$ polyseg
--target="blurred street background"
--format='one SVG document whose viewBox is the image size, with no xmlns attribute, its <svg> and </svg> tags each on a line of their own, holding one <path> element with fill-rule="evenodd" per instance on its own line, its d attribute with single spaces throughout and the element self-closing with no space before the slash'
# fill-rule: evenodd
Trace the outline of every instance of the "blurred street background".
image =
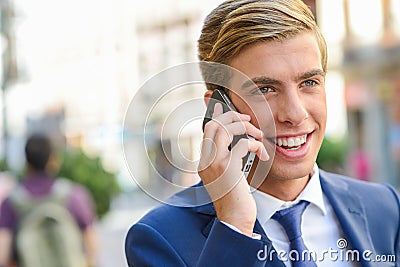
<svg viewBox="0 0 400 267">
<path fill-rule="evenodd" d="M 196 181 L 195 175 L 180 177 L 159 155 L 168 154 L 166 159 L 173 158 L 176 153 L 171 145 L 178 142 L 189 158 L 195 161 L 198 156 L 198 146 L 201 130 L 196 123 L 179 137 L 160 134 L 159 127 L 164 121 L 162 109 L 150 123 L 152 131 L 146 132 L 149 138 L 148 155 L 136 154 L 135 149 L 125 150 L 123 142 L 128 142 L 132 148 L 143 144 L 143 130 L 138 128 L 128 133 L 124 127 L 125 113 L 135 93 L 146 80 L 168 67 L 197 60 L 196 47 L 204 17 L 222 0 L 149 0 L 140 2 L 125 0 L 0 0 L 1 13 L 0 24 L 1 35 L 0 42 L 1 60 L 0 137 L 0 202 L 24 172 L 24 143 L 29 134 L 39 132 L 49 134 L 60 149 L 60 157 L 64 159 L 59 175 L 81 182 L 92 192 L 96 203 L 100 240 L 99 267 L 126 266 L 124 255 L 124 238 L 129 227 L 158 202 L 143 192 L 135 182 L 125 161 L 125 153 L 132 153 L 141 169 L 135 173 L 143 181 L 151 183 L 155 173 L 158 172 L 179 183 L 189 185 Z M 326 83 L 328 106 L 328 122 L 326 136 L 318 160 L 319 167 L 359 179 L 388 183 L 399 189 L 400 181 L 400 0 L 304 0 L 313 11 L 328 43 L 329 67 Z M 143 100 L 143 104 L 160 93 L 153 89 Z M 202 97 L 189 90 L 183 98 Z M 180 102 L 168 101 L 169 109 L 177 106 Z"/>
</svg>

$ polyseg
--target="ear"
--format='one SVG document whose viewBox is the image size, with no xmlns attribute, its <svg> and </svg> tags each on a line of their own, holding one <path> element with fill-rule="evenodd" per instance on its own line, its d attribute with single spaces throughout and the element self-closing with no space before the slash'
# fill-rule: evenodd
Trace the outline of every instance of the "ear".
<svg viewBox="0 0 400 267">
<path fill-rule="evenodd" d="M 211 96 L 213 92 L 213 90 L 207 90 L 204 95 L 204 101 L 206 106 L 208 106 Z"/>
</svg>

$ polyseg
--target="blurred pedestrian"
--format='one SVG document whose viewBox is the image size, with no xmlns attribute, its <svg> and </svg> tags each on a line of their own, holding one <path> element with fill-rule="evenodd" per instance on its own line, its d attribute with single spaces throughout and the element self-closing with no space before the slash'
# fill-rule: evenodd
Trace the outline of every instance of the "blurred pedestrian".
<svg viewBox="0 0 400 267">
<path fill-rule="evenodd" d="M 351 175 L 353 177 L 361 180 L 368 181 L 370 180 L 371 174 L 370 161 L 368 155 L 363 149 L 359 148 L 352 153 L 349 158 L 349 162 Z"/>
<path fill-rule="evenodd" d="M 95 217 L 92 198 L 86 189 L 64 178 L 57 178 L 51 173 L 55 173 L 56 159 L 50 139 L 44 135 L 34 134 L 28 138 L 25 148 L 25 153 L 27 165 L 27 171 L 26 176 L 1 205 L 0 210 L 0 267 L 13 266 L 13 265 L 34 267 L 57 266 L 94 266 L 96 257 L 96 236 L 94 228 Z"/>
</svg>

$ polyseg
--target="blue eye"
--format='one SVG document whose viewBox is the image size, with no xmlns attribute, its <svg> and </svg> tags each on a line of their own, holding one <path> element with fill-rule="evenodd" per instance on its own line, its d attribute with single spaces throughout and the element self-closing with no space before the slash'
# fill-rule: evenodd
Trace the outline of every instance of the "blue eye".
<svg viewBox="0 0 400 267">
<path fill-rule="evenodd" d="M 303 82 L 303 85 L 309 87 L 315 86 L 317 83 L 315 81 L 311 80 L 306 80 L 308 81 Z"/>
<path fill-rule="evenodd" d="M 253 93 L 254 94 L 266 94 L 272 91 L 273 89 L 270 87 L 269 87 L 263 86 L 265 87 L 260 87 L 254 90 Z"/>
</svg>

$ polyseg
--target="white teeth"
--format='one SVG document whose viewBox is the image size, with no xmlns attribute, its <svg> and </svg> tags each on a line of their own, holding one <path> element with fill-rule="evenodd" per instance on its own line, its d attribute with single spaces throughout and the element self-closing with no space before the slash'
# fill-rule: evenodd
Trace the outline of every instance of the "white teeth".
<svg viewBox="0 0 400 267">
<path fill-rule="evenodd" d="M 286 146 L 290 147 L 293 147 L 295 143 L 294 138 L 288 138 L 288 145 Z"/>
<path fill-rule="evenodd" d="M 277 142 L 278 146 L 282 146 L 283 144 L 282 139 L 278 139 Z"/>
<path fill-rule="evenodd" d="M 301 141 L 299 137 L 296 137 L 294 143 L 295 146 L 300 146 L 301 145 Z"/>
<path fill-rule="evenodd" d="M 278 146 L 282 147 L 282 146 L 290 148 L 298 148 L 303 144 L 305 143 L 307 138 L 307 134 L 305 134 L 305 135 L 293 137 L 285 138 L 277 138 L 275 142 Z"/>
</svg>

